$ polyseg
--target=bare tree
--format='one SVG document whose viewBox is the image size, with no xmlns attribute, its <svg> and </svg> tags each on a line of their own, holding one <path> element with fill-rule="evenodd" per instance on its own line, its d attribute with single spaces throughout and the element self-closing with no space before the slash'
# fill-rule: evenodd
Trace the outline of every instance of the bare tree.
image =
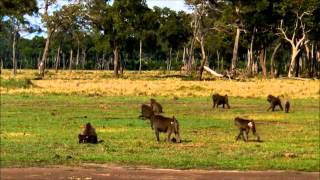
<svg viewBox="0 0 320 180">
<path fill-rule="evenodd" d="M 309 31 L 306 31 L 305 29 L 305 25 L 303 22 L 303 17 L 306 15 L 311 15 L 311 13 L 309 12 L 303 12 L 300 16 L 297 11 L 296 13 L 295 11 L 296 16 L 296 20 L 295 25 L 293 31 L 292 37 L 291 38 L 287 37 L 289 36 L 286 31 L 283 27 L 283 19 L 281 20 L 279 28 L 277 28 L 280 33 L 286 41 L 288 41 L 291 45 L 291 60 L 289 66 L 288 73 L 288 77 L 292 77 L 295 69 L 296 62 L 296 58 L 300 51 L 301 51 L 303 44 L 307 42 L 306 37 L 306 36 Z M 303 32 L 302 33 L 302 36 L 298 36 L 299 31 Z"/>
</svg>

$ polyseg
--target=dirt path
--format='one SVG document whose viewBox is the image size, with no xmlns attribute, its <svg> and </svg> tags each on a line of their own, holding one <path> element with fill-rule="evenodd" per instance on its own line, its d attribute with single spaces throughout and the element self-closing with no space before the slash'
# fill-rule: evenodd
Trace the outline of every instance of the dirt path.
<svg viewBox="0 0 320 180">
<path fill-rule="evenodd" d="M 319 180 L 320 172 L 301 172 L 279 171 L 220 171 L 214 170 L 210 171 L 204 170 L 180 170 L 162 169 L 140 168 L 109 166 L 96 166 L 74 167 L 68 167 L 58 166 L 60 167 L 42 168 L 1 168 L 1 174 L 0 179 L 3 180 L 65 180 L 63 179 L 72 180 L 111 180 L 120 179 L 124 180 L 135 179 L 166 179 L 164 180 L 173 179 L 186 180 L 199 179 L 203 180 L 220 179 L 227 180 L 236 179 L 251 180 L 255 179 L 264 180 L 305 180 Z"/>
</svg>

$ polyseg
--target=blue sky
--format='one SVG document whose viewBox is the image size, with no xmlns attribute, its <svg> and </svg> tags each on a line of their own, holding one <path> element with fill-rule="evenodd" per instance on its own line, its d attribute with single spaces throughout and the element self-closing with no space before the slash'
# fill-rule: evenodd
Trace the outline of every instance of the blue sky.
<svg viewBox="0 0 320 180">
<path fill-rule="evenodd" d="M 149 8 L 153 8 L 155 6 L 161 7 L 162 8 L 167 7 L 173 10 L 178 11 L 184 11 L 191 12 L 191 10 L 185 5 L 184 0 L 147 0 L 147 6 L 148 4 Z M 33 17 L 27 16 L 25 16 L 31 23 L 37 25 L 41 25 L 41 21 L 40 17 L 36 17 L 32 16 Z M 62 7 L 62 5 L 64 5 L 68 3 L 66 0 L 58 0 L 58 2 L 52 9 L 51 7 L 51 11 L 54 9 L 58 9 Z M 31 33 L 21 32 L 21 34 L 24 38 L 28 38 L 30 39 L 37 35 L 37 34 L 35 33 L 29 34 Z M 39 7 L 43 7 L 43 0 L 37 0 L 38 4 Z M 47 35 L 44 33 L 40 33 L 42 34 L 38 34 L 38 35 L 45 36 Z M 43 12 L 43 9 L 40 9 L 40 12 Z"/>
</svg>

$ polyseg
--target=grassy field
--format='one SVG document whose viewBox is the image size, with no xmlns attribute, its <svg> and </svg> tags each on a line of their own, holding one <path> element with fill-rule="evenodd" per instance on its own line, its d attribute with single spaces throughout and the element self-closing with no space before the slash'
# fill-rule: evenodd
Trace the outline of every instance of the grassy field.
<svg viewBox="0 0 320 180">
<path fill-rule="evenodd" d="M 259 170 L 274 169 L 316 171 L 320 170 L 319 127 L 319 80 L 302 81 L 290 80 L 265 80 L 253 79 L 243 82 L 216 80 L 209 80 L 202 82 L 188 80 L 174 74 L 170 77 L 159 72 L 145 72 L 141 77 L 137 74 L 133 73 L 119 79 L 112 79 L 111 73 L 95 72 L 64 72 L 57 74 L 51 73 L 43 80 L 32 80 L 35 76 L 35 71 L 26 71 L 20 74 L 13 80 L 8 71 L 1 75 L 1 135 L 1 167 L 20 167 L 58 165 L 62 164 L 66 165 L 75 166 L 85 163 L 104 163 L 134 166 L 138 165 L 182 169 L 186 168 Z M 161 143 L 157 142 L 148 122 L 137 118 L 140 114 L 140 105 L 148 102 L 150 97 L 154 97 L 163 105 L 166 117 L 175 115 L 179 121 L 183 143 L 177 144 L 165 142 L 165 136 L 161 135 Z M 252 118 L 257 121 L 257 129 L 263 142 L 235 142 L 235 137 L 238 133 L 232 121 L 237 116 Z M 292 112 L 288 114 L 281 111 L 267 112 L 266 94 L 272 91 L 280 90 L 280 92 L 271 94 L 280 95 L 290 99 L 292 106 Z M 81 126 L 87 122 L 91 122 L 95 127 L 99 137 L 105 142 L 95 145 L 78 144 L 77 137 L 81 130 Z M 219 90 L 229 94 L 231 109 L 211 109 L 212 104 L 209 95 Z M 136 85 L 142 93 L 137 95 L 129 85 Z M 114 93 L 118 88 L 123 89 L 121 94 Z M 295 157 L 286 157 L 286 153 L 293 153 Z M 149 90 L 156 94 L 149 94 Z M 250 133 L 249 138 L 254 139 Z"/>
</svg>

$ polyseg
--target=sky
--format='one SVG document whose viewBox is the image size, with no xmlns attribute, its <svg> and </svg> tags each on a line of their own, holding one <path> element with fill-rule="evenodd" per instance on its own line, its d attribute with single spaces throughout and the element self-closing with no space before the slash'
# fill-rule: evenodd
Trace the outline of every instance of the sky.
<svg viewBox="0 0 320 180">
<path fill-rule="evenodd" d="M 173 10 L 178 11 L 182 11 L 191 12 L 191 11 L 186 4 L 185 6 L 184 0 L 148 0 L 146 1 L 149 8 L 153 8 L 155 6 L 161 7 L 162 8 L 167 7 Z M 21 36 L 25 38 L 32 39 L 35 35 L 47 37 L 46 36 L 46 34 L 44 33 L 39 34 L 35 33 L 20 32 Z M 31 16 L 25 16 L 25 18 L 29 20 L 32 24 L 37 25 L 39 25 L 43 28 L 41 25 L 41 21 L 40 17 L 34 17 L 36 16 L 29 17 Z M 58 9 L 62 7 L 62 5 L 67 4 L 67 1 L 65 0 L 58 0 L 58 3 L 52 8 L 54 9 Z M 36 1 L 38 1 L 38 5 L 39 7 L 43 7 L 43 1 L 39 0 Z M 43 12 L 42 9 L 40 9 L 40 12 Z M 113 0 L 110 2 L 113 3 Z"/>
</svg>

